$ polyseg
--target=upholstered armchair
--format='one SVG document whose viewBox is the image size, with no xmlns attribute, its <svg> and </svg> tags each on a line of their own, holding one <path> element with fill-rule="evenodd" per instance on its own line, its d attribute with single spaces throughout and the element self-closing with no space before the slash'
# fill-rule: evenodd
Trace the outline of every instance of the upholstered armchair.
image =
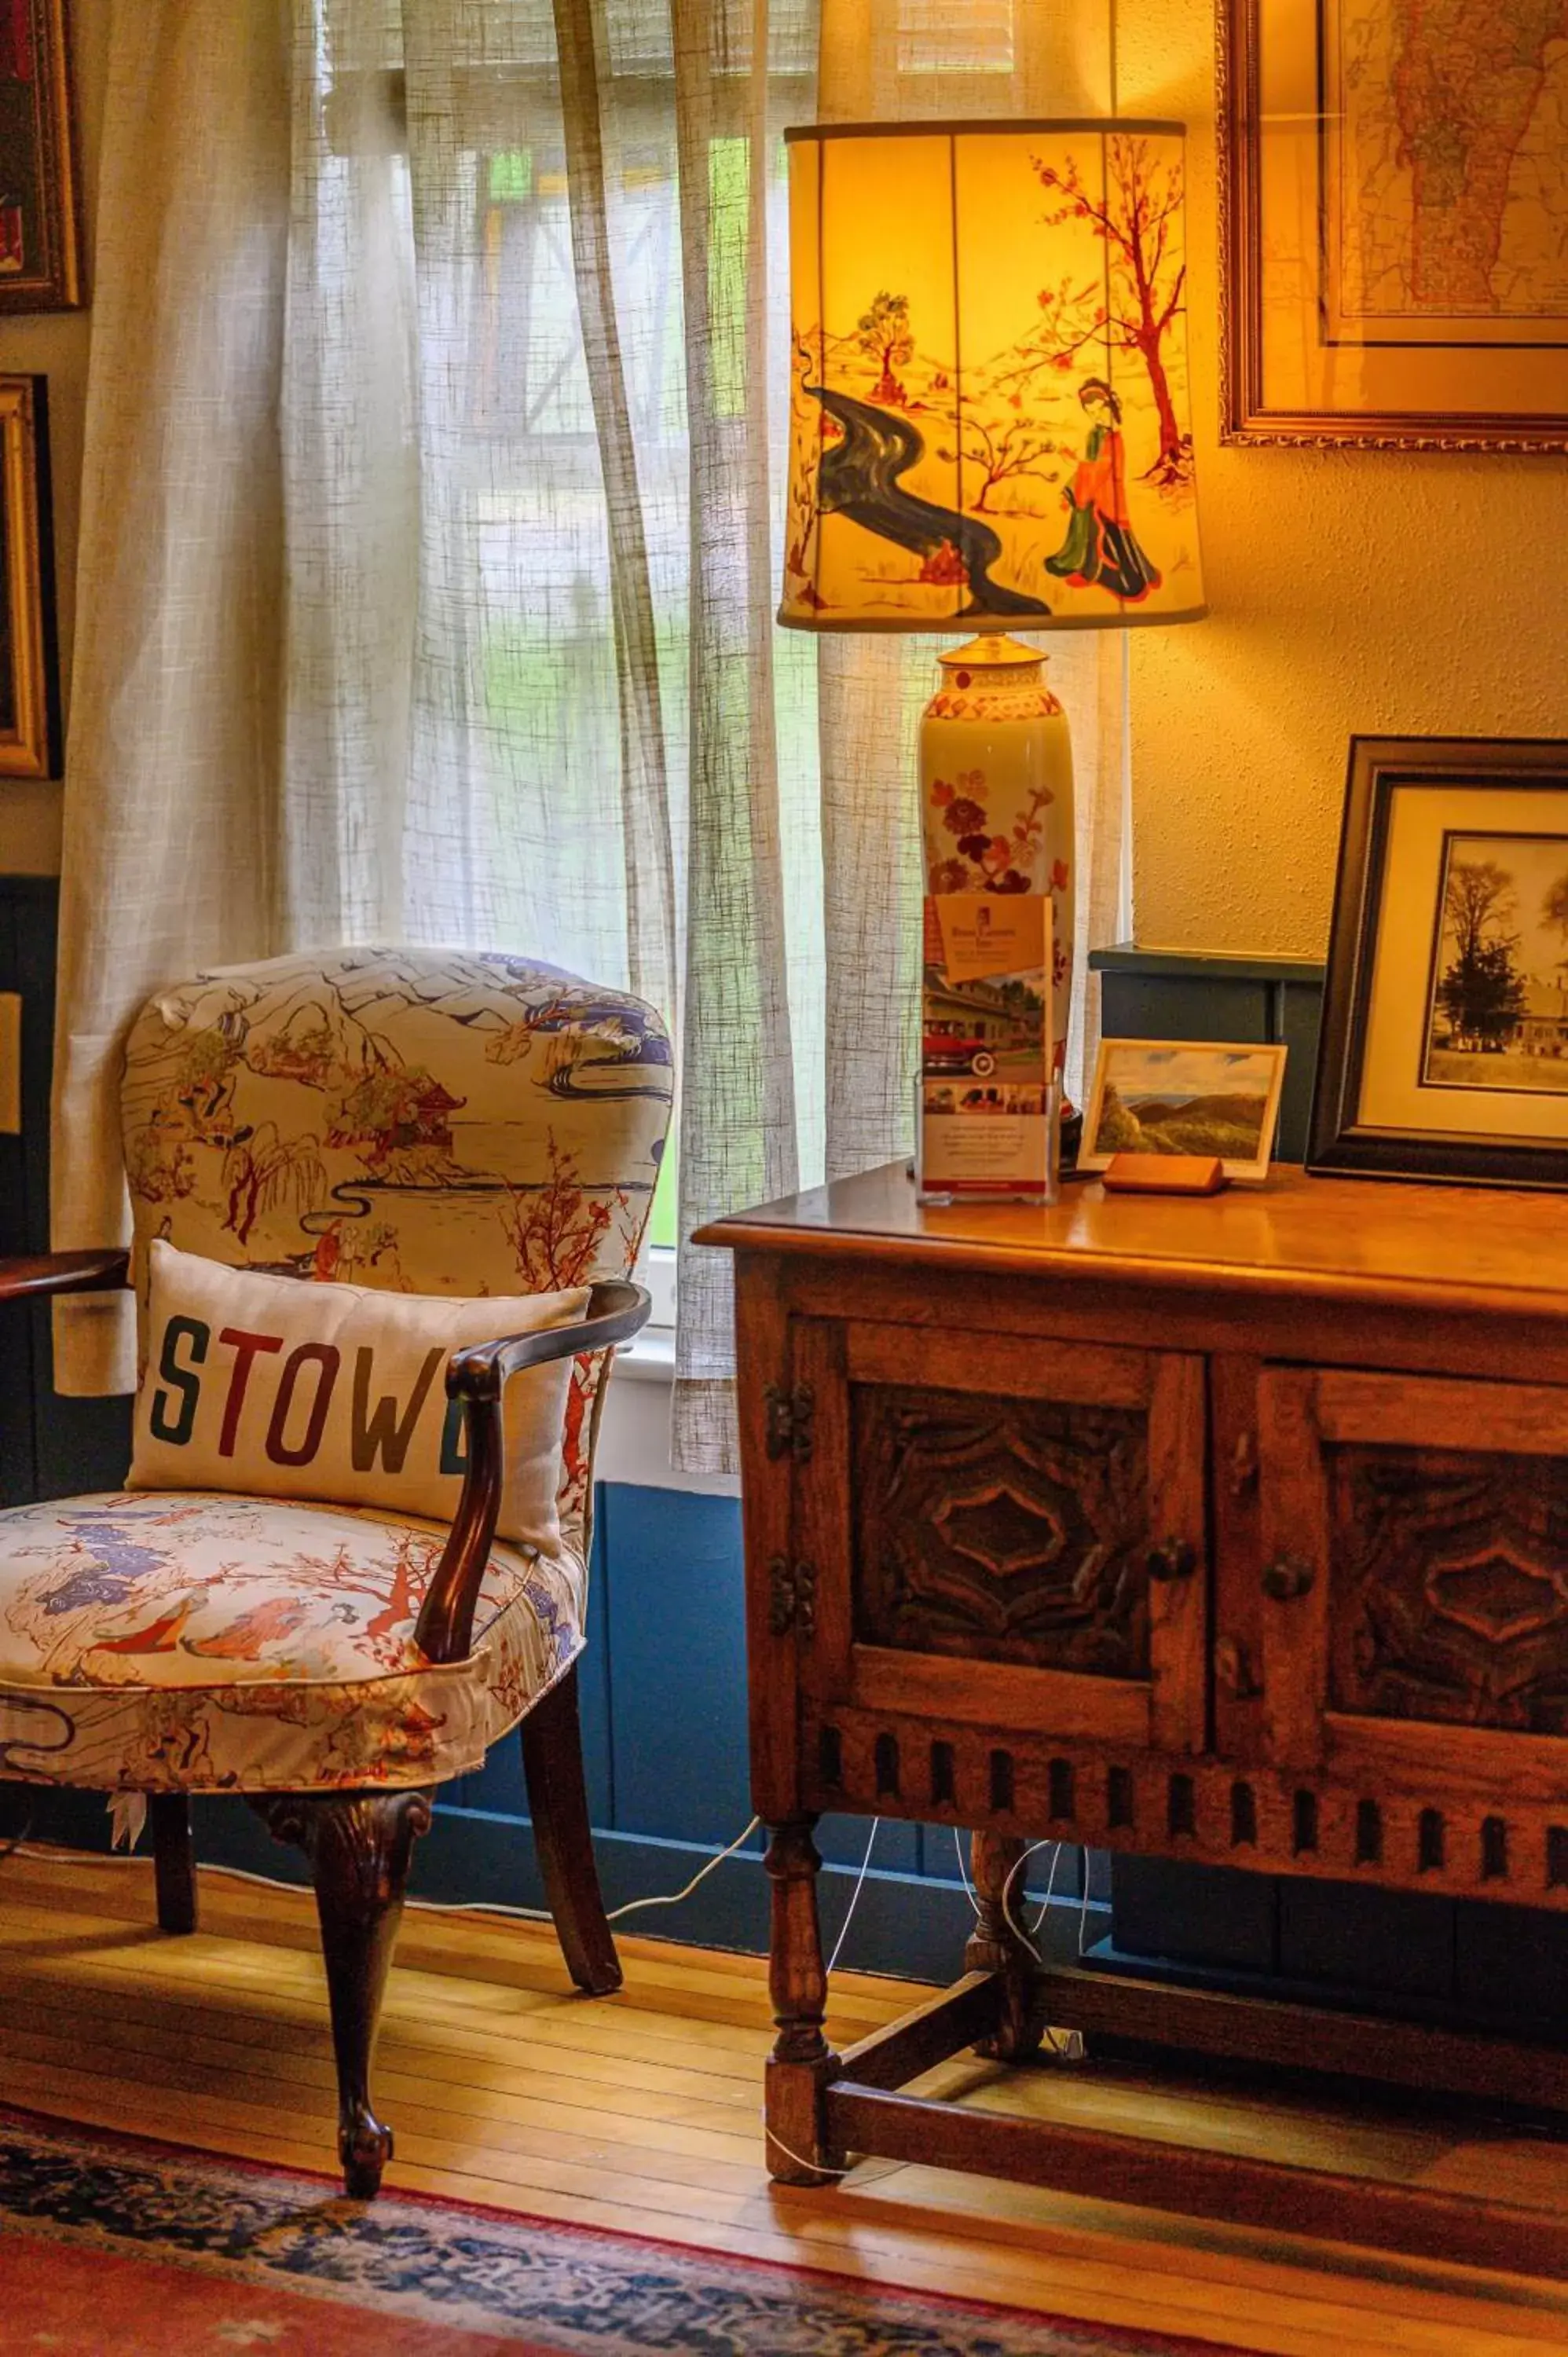
<svg viewBox="0 0 1568 2357">
<path fill-rule="evenodd" d="M 128 1035 L 121 1105 L 134 1239 L 132 1253 L 74 1253 L 0 1264 L 0 1301 L 138 1284 L 156 1236 L 204 1259 L 321 1282 L 466 1297 L 592 1287 L 576 1322 L 454 1351 L 445 1379 L 466 1420 L 466 1471 L 450 1526 L 313 1500 L 147 1488 L 24 1506 L 0 1515 L 0 1779 L 145 1796 L 152 1828 L 158 1921 L 167 1932 L 194 1931 L 198 1915 L 188 1796 L 235 1793 L 309 1856 L 320 1920 L 338 2079 L 340 2153 L 349 2192 L 373 2195 L 392 2145 L 369 2098 L 371 2048 L 413 1840 L 429 1827 L 434 1787 L 477 1766 L 517 1726 L 544 1888 L 572 1977 L 585 1992 L 607 1993 L 621 1977 L 596 1876 L 583 1776 L 575 1663 L 583 1646 L 595 1439 L 611 1351 L 644 1323 L 649 1297 L 629 1280 L 658 1172 L 671 1102 L 670 1045 L 657 1015 L 639 1001 L 509 957 L 370 949 L 293 957 L 201 974 L 149 1000 Z M 521 1369 L 572 1360 L 562 1437 L 558 1550 L 549 1555 L 497 1540 L 505 1385 Z"/>
</svg>

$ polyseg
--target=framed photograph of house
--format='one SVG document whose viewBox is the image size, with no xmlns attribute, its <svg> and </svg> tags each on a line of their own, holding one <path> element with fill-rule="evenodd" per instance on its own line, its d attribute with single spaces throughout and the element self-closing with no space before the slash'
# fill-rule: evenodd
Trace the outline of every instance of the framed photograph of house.
<svg viewBox="0 0 1568 2357">
<path fill-rule="evenodd" d="M 1283 1045 L 1109 1039 L 1101 1039 L 1077 1168 L 1088 1171 L 1104 1170 L 1118 1153 L 1220 1158 L 1228 1180 L 1261 1180 L 1266 1178 L 1277 1126 L 1287 1051 Z"/>
<path fill-rule="evenodd" d="M 47 430 L 46 380 L 40 376 L 0 376 L 0 779 L 58 776 L 59 765 L 59 717 Z"/>
<path fill-rule="evenodd" d="M 83 302 L 75 145 L 66 0 L 0 0 L 0 315 L 77 307 Z"/>
<path fill-rule="evenodd" d="M 1521 1186 L 1568 1187 L 1568 740 L 1357 739 L 1352 743 L 1307 1167 L 1314 1170 Z"/>
<path fill-rule="evenodd" d="M 1219 0 L 1224 438 L 1236 442 L 1338 444 L 1449 450 L 1563 451 L 1568 446 L 1568 47 L 1561 7 L 1416 6 L 1403 0 Z"/>
</svg>

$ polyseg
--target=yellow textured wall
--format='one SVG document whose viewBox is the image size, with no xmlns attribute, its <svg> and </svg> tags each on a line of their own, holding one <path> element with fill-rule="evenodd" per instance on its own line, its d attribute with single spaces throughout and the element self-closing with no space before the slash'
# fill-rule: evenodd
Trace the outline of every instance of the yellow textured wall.
<svg viewBox="0 0 1568 2357">
<path fill-rule="evenodd" d="M 1140 945 L 1317 957 L 1326 947 L 1347 749 L 1352 733 L 1568 736 L 1568 459 L 1219 447 L 1212 0 L 1121 0 L 1119 57 L 1121 109 L 1183 118 L 1189 125 L 1189 333 L 1208 619 L 1181 629 L 1134 630 L 1131 635 L 1135 936 Z"/>
<path fill-rule="evenodd" d="M 48 377 L 54 522 L 62 684 L 68 695 L 75 613 L 75 578 L 83 425 L 91 312 L 87 308 L 75 312 L 0 317 L 0 373 L 42 373 Z M 75 0 L 71 19 L 89 293 L 91 289 L 91 233 L 97 194 L 97 158 L 107 65 L 109 0 Z M 0 873 L 56 873 L 59 865 L 61 787 L 52 781 L 0 780 Z"/>
</svg>

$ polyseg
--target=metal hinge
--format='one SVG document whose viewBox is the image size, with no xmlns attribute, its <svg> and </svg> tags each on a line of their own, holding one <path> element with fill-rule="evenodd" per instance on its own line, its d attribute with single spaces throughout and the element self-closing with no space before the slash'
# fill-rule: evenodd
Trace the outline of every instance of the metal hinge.
<svg viewBox="0 0 1568 2357">
<path fill-rule="evenodd" d="M 788 1391 L 779 1384 L 768 1384 L 764 1394 L 767 1419 L 767 1454 L 771 1460 L 789 1455 L 798 1462 L 808 1460 L 811 1455 L 814 1394 L 811 1384 L 800 1382 Z"/>
<path fill-rule="evenodd" d="M 773 1636 L 781 1637 L 797 1628 L 801 1636 L 810 1640 L 815 1630 L 817 1574 L 815 1566 L 806 1562 L 790 1563 L 784 1555 L 771 1557 L 768 1567 L 770 1600 L 769 1627 Z"/>
</svg>

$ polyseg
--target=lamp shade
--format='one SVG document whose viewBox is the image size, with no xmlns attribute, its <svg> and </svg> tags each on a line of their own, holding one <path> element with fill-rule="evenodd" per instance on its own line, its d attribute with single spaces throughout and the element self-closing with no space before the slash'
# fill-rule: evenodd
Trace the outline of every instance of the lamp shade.
<svg viewBox="0 0 1568 2357">
<path fill-rule="evenodd" d="M 789 132 L 792 339 L 789 467 L 781 622 L 813 629 L 951 631 L 1108 626 L 1197 619 L 1203 610 L 1185 335 L 1184 131 L 1179 124 L 1115 119 L 815 127 Z"/>
</svg>

